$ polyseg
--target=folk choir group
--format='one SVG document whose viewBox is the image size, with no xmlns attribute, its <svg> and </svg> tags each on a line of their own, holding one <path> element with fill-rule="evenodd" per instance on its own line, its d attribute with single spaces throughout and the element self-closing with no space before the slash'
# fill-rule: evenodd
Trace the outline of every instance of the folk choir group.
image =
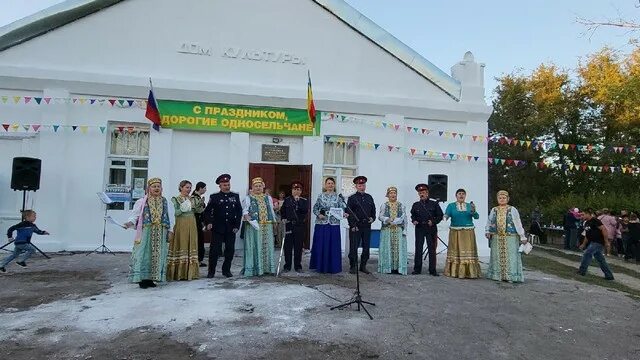
<svg viewBox="0 0 640 360">
<path fill-rule="evenodd" d="M 303 184 L 295 180 L 291 185 L 291 193 L 278 207 L 278 216 L 272 199 L 265 191 L 265 183 L 260 177 L 252 179 L 250 192 L 242 201 L 239 194 L 231 191 L 230 175 L 224 174 L 215 179 L 220 191 L 210 195 L 207 205 L 202 196 L 206 191 L 205 183 L 197 183 L 193 193 L 191 182 L 184 180 L 179 184 L 179 194 L 168 200 L 164 197 L 161 178 L 150 178 L 147 183 L 147 195 L 136 202 L 129 220 L 124 226 L 136 230 L 130 266 L 129 280 L 143 288 L 156 287 L 156 282 L 198 279 L 204 256 L 203 231 L 212 231 L 207 277 L 215 277 L 218 258 L 223 255 L 222 276 L 232 277 L 231 264 L 234 255 L 236 237 L 239 232 L 244 242 L 243 273 L 245 277 L 275 274 L 278 265 L 274 247 L 274 223 L 284 223 L 284 273 L 292 270 L 302 272 L 303 241 L 307 227 L 308 200 L 301 197 Z M 377 271 L 381 273 L 407 275 L 408 265 L 406 233 L 411 222 L 415 232 L 415 258 L 412 274 L 420 274 L 422 270 L 422 254 L 426 243 L 428 253 L 428 270 L 430 275 L 439 276 L 436 267 L 437 225 L 443 220 L 450 220 L 449 240 L 444 275 L 457 278 L 481 278 L 473 220 L 480 218 L 473 202 L 466 202 L 466 192 L 463 188 L 456 191 L 456 201 L 448 204 L 444 213 L 437 201 L 429 197 L 429 186 L 421 183 L 415 186 L 419 199 L 408 210 L 398 199 L 398 189 L 390 186 L 386 192 L 387 201 L 377 208 L 371 195 L 366 192 L 367 177 L 358 176 L 353 180 L 357 191 L 346 199 L 337 192 L 334 178 L 325 178 L 323 191 L 311 209 L 316 217 L 309 268 L 320 273 L 334 274 L 342 272 L 341 222 L 346 221 L 349 227 L 349 272 L 354 274 L 358 271 L 369 275 L 367 264 L 370 254 L 371 226 L 377 218 L 381 223 L 378 264 Z M 509 205 L 509 195 L 505 190 L 497 193 L 498 205 L 491 210 L 486 227 L 486 234 L 491 250 L 490 261 L 486 277 L 497 281 L 524 282 L 519 246 L 527 241 L 517 209 Z M 363 252 L 358 260 L 359 246 Z"/>
</svg>

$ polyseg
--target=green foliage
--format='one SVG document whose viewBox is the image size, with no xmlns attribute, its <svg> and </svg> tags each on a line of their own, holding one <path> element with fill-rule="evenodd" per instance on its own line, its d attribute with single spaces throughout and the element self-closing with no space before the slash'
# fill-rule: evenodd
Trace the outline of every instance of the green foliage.
<svg viewBox="0 0 640 360">
<path fill-rule="evenodd" d="M 492 165 L 489 169 L 489 196 L 492 200 L 499 189 L 510 191 L 512 204 L 520 209 L 523 217 L 528 218 L 532 209 L 538 204 L 548 216 L 546 222 L 558 222 L 569 207 L 584 207 L 622 209 L 640 209 L 639 193 L 640 176 L 618 173 L 569 170 L 568 165 L 619 166 L 640 167 L 640 157 L 637 151 L 616 153 L 609 147 L 640 145 L 640 48 L 623 56 L 607 48 L 589 57 L 572 72 L 543 64 L 529 74 L 513 73 L 498 79 L 500 83 L 495 90 L 494 111 L 489 120 L 489 135 L 536 142 L 540 141 L 565 144 L 601 144 L 606 148 L 594 147 L 584 151 L 547 147 L 542 150 L 492 142 L 489 146 L 489 157 L 523 160 L 529 164 L 525 166 L 512 166 Z M 540 162 L 555 166 L 539 168 L 531 164 Z"/>
</svg>

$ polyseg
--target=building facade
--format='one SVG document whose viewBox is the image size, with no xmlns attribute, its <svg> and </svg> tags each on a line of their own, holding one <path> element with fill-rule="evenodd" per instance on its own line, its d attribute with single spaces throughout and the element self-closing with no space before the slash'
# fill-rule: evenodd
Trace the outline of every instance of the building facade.
<svg viewBox="0 0 640 360">
<path fill-rule="evenodd" d="M 32 207 L 39 213 L 38 224 L 53 235 L 35 240 L 45 250 L 91 250 L 101 243 L 105 207 L 96 194 L 106 189 L 126 191 L 131 201 L 109 205 L 108 215 L 124 222 L 135 199 L 142 196 L 147 177 L 162 177 L 165 197 L 176 195 L 180 180 L 206 181 L 210 193 L 216 190 L 214 179 L 223 172 L 232 175 L 232 189 L 245 196 L 252 176 L 261 175 L 275 194 L 292 180 L 304 180 L 312 204 L 322 189 L 323 178 L 331 176 L 338 180 L 338 190 L 350 194 L 352 178 L 360 174 L 369 177 L 368 188 L 378 206 L 383 203 L 387 186 L 399 188 L 399 200 L 409 205 L 418 198 L 413 187 L 435 173 L 448 176 L 448 201 L 453 201 L 456 188 L 465 188 L 481 214 L 477 232 L 480 254 L 489 253 L 483 237 L 487 211 L 487 120 L 492 110 L 484 101 L 483 68 L 469 52 L 446 74 L 341 0 L 276 0 L 258 1 L 188 0 L 177 3 L 169 0 L 144 0 L 68 1 L 0 29 L 0 200 L 0 229 L 4 229 L 18 220 L 23 194 L 10 189 L 12 158 L 24 156 L 42 159 L 40 189 L 27 194 L 27 209 Z M 168 127 L 154 131 L 144 116 L 150 77 L 162 111 L 164 100 L 179 101 L 189 108 L 219 105 L 233 108 L 306 110 L 308 71 L 311 76 L 320 131 L 304 135 L 265 129 L 181 129 Z M 107 227 L 107 245 L 113 250 L 130 250 L 133 233 L 111 226 Z M 440 235 L 446 243 L 446 222 L 440 226 Z M 408 228 L 409 244 L 413 243 L 413 227 Z"/>
</svg>

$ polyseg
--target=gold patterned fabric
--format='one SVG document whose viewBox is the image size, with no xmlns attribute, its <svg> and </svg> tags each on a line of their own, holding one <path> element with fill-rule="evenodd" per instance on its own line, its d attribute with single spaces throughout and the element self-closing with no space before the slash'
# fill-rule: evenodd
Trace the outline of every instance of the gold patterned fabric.
<svg viewBox="0 0 640 360">
<path fill-rule="evenodd" d="M 168 256 L 167 277 L 167 281 L 176 280 L 190 280 L 199 278 L 198 246 L 197 229 L 196 219 L 193 211 L 185 212 L 180 211 L 180 204 L 185 201 L 192 201 L 187 197 L 178 196 L 171 199 L 176 210 L 176 222 L 174 228 L 174 237 L 169 246 Z"/>
<path fill-rule="evenodd" d="M 481 272 L 477 251 L 475 233 L 475 229 L 450 229 L 449 236 L 447 255 L 444 272 L 445 276 L 464 279 L 464 278 L 471 279 L 480 278 Z"/>
<path fill-rule="evenodd" d="M 500 274 L 502 279 L 505 280 L 509 279 L 508 275 L 509 263 L 509 257 L 507 251 L 507 214 L 510 209 L 506 206 L 499 206 L 496 211 L 497 239 L 499 249 L 498 250 L 499 254 Z"/>
</svg>

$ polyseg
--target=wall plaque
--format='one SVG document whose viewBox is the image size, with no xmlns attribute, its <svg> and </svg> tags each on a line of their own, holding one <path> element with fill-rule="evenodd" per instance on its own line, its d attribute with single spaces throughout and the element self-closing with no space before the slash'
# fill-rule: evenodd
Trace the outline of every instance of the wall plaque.
<svg viewBox="0 0 640 360">
<path fill-rule="evenodd" d="M 289 146 L 282 145 L 278 145 L 262 144 L 262 161 L 271 162 L 289 162 Z"/>
</svg>

